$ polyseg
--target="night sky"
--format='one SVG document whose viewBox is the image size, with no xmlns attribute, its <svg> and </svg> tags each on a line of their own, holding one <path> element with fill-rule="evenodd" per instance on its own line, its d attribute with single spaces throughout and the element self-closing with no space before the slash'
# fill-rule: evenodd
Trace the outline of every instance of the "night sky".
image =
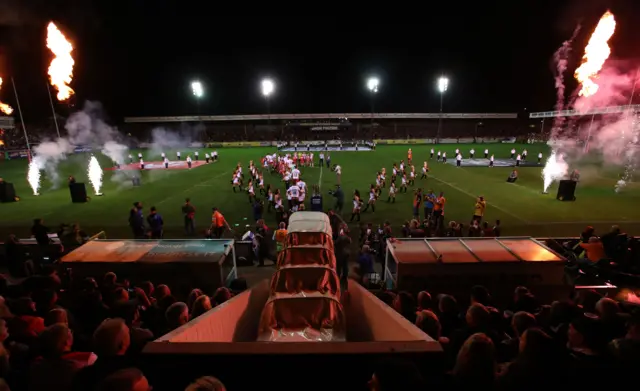
<svg viewBox="0 0 640 391">
<path fill-rule="evenodd" d="M 314 14 L 318 9 L 277 9 L 260 16 L 243 16 L 251 6 L 236 3 L 236 12 L 223 13 L 221 6 L 185 8 L 186 1 L 3 0 L 0 4 L 0 74 L 5 80 L 0 99 L 16 106 L 8 78 L 15 77 L 26 120 L 39 120 L 50 114 L 46 89 L 46 70 L 51 57 L 45 46 L 46 24 L 52 19 L 74 44 L 76 64 L 74 72 L 75 105 L 87 99 L 100 101 L 116 122 L 124 116 L 158 116 L 199 114 L 265 114 L 266 105 L 258 90 L 261 77 L 272 77 L 278 86 L 271 102 L 271 113 L 369 112 L 370 99 L 364 83 L 369 75 L 377 75 L 382 82 L 374 104 L 377 112 L 438 112 L 440 102 L 435 80 L 443 73 L 451 79 L 443 105 L 447 112 L 515 112 L 552 110 L 554 102 L 551 55 L 581 22 L 583 27 L 573 47 L 573 70 L 598 19 L 609 7 L 619 23 L 612 41 L 612 58 L 635 59 L 640 33 L 632 16 L 640 14 L 638 0 L 596 1 L 527 0 L 471 2 L 449 1 L 439 6 L 427 1 L 422 9 L 396 8 L 386 4 L 380 9 L 349 11 L 326 4 L 328 15 Z M 196 78 L 205 84 L 206 96 L 197 104 L 188 84 Z M 60 103 L 56 109 L 65 115 L 74 109 Z"/>
</svg>

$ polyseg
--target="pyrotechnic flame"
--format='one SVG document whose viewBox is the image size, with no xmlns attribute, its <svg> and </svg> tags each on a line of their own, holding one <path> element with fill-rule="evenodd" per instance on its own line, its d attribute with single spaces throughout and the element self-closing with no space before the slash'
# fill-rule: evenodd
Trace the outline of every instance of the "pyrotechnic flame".
<svg viewBox="0 0 640 391">
<path fill-rule="evenodd" d="M 55 56 L 50 65 L 48 71 L 51 84 L 58 90 L 57 97 L 59 101 L 67 100 L 74 92 L 69 86 L 72 80 L 73 72 L 74 60 L 71 54 L 73 50 L 73 46 L 66 38 L 53 22 L 50 22 L 48 26 L 47 42 L 47 46 Z"/>
<path fill-rule="evenodd" d="M 39 165 L 35 157 L 31 161 L 28 168 L 27 179 L 29 184 L 33 191 L 33 195 L 39 195 L 40 181 L 41 176 L 40 169 Z"/>
<path fill-rule="evenodd" d="M 559 155 L 554 151 L 550 155 L 542 172 L 543 182 L 543 191 L 546 192 L 553 181 L 560 179 L 566 175 L 568 171 L 568 164 L 564 160 L 561 155 Z"/>
<path fill-rule="evenodd" d="M 13 110 L 13 108 L 7 104 L 4 103 L 0 101 L 0 112 L 4 113 L 4 114 L 8 115 L 12 114 Z M 0 78 L 0 88 L 1 90 L 2 83 L 3 81 L 1 77 Z"/>
<path fill-rule="evenodd" d="M 598 90 L 599 86 L 594 80 L 612 51 L 607 43 L 614 33 L 616 25 L 615 17 L 611 12 L 607 11 L 601 18 L 590 38 L 585 50 L 582 64 L 575 70 L 575 78 L 582 84 L 578 95 L 587 97 L 595 94 Z"/>
<path fill-rule="evenodd" d="M 5 144 L 3 140 L 0 140 L 0 146 L 4 146 Z"/>
<path fill-rule="evenodd" d="M 99 163 L 96 157 L 92 155 L 89 162 L 88 169 L 88 176 L 92 186 L 96 195 L 101 195 L 100 191 L 102 186 L 103 181 L 103 171 L 99 164 Z"/>
</svg>

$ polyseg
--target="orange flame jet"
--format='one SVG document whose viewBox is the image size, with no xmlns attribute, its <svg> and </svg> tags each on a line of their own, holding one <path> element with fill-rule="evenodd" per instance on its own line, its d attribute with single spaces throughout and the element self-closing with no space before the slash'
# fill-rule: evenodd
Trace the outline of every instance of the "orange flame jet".
<svg viewBox="0 0 640 391">
<path fill-rule="evenodd" d="M 8 115 L 12 114 L 13 110 L 13 108 L 7 104 L 4 103 L 0 101 L 0 112 L 4 113 L 4 114 Z M 0 76 L 0 87 L 1 89 L 3 79 Z"/>
<path fill-rule="evenodd" d="M 73 72 L 74 60 L 71 54 L 73 50 L 73 46 L 66 38 L 53 22 L 50 22 L 47 29 L 47 47 L 55 56 L 51 62 L 48 71 L 51 83 L 57 90 L 57 100 L 62 101 L 68 100 L 74 92 L 69 86 L 72 80 Z"/>
<path fill-rule="evenodd" d="M 610 55 L 611 51 L 608 42 L 614 33 L 616 25 L 615 17 L 611 12 L 607 11 L 601 18 L 590 38 L 585 50 L 582 63 L 576 70 L 574 75 L 577 81 L 581 82 L 580 96 L 588 97 L 594 94 L 598 91 L 599 86 L 594 80 L 604 64 Z"/>
</svg>

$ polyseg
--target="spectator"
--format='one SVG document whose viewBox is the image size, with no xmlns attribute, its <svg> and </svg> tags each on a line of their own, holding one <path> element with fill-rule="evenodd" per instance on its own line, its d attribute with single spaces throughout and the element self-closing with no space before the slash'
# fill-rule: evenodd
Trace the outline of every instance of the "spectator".
<svg viewBox="0 0 640 391">
<path fill-rule="evenodd" d="M 397 294 L 393 303 L 393 306 L 395 310 L 406 318 L 406 319 L 415 324 L 416 320 L 416 308 L 415 301 L 413 297 L 410 293 L 402 291 Z"/>
<path fill-rule="evenodd" d="M 193 383 L 188 386 L 184 391 L 227 391 L 224 385 L 221 381 L 214 377 L 210 376 L 206 376 L 198 379 Z"/>
<path fill-rule="evenodd" d="M 419 311 L 426 310 L 430 310 L 432 307 L 432 298 L 429 292 L 425 291 L 422 291 L 418 293 L 417 298 L 417 310 Z"/>
<path fill-rule="evenodd" d="M 68 318 L 67 311 L 62 308 L 54 308 L 49 311 L 45 316 L 44 321 L 45 326 L 47 327 L 51 326 L 55 324 L 64 324 L 68 326 L 69 322 L 68 323 Z"/>
<path fill-rule="evenodd" d="M 499 345 L 500 357 L 507 361 L 511 361 L 517 355 L 519 348 L 521 336 L 529 329 L 536 326 L 536 319 L 532 314 L 522 311 L 516 313 L 512 318 L 511 325 L 513 336 L 514 337 L 506 339 Z"/>
<path fill-rule="evenodd" d="M 71 387 L 73 378 L 80 369 L 94 363 L 97 357 L 91 353 L 71 353 L 71 349 L 73 344 L 73 336 L 70 329 L 65 324 L 55 324 L 46 328 L 39 337 L 41 344 L 42 358 L 35 360 L 31 366 L 29 373 L 29 381 L 28 390 L 34 390 L 63 391 L 67 390 Z"/>
<path fill-rule="evenodd" d="M 167 308 L 165 315 L 167 324 L 169 331 L 173 330 L 185 324 L 189 321 L 189 310 L 186 304 L 182 302 L 176 302 Z"/>
<path fill-rule="evenodd" d="M 438 317 L 432 311 L 428 310 L 422 310 L 417 313 L 416 326 L 419 328 L 433 339 L 439 342 L 444 345 L 450 341 L 446 337 L 442 337 L 441 333 L 442 329 Z"/>
<path fill-rule="evenodd" d="M 472 389 L 489 390 L 493 388 L 497 372 L 497 367 L 494 344 L 488 336 L 482 333 L 474 333 L 468 337 L 462 346 L 457 356 L 456 362 L 452 374 L 452 384 L 454 389 Z"/>
<path fill-rule="evenodd" d="M 105 378 L 99 385 L 98 391 L 151 391 L 151 388 L 146 378 L 141 371 L 135 368 L 126 368 L 117 371 Z"/>
<path fill-rule="evenodd" d="M 231 299 L 231 293 L 229 289 L 225 287 L 221 287 L 217 289 L 212 298 L 212 304 L 214 307 L 222 304 Z"/>
<path fill-rule="evenodd" d="M 193 319 L 203 314 L 212 309 L 212 305 L 209 296 L 203 295 L 198 297 L 192 305 L 191 310 L 190 319 Z"/>
<path fill-rule="evenodd" d="M 369 389 L 373 391 L 418 390 L 424 389 L 425 383 L 423 379 L 415 365 L 407 361 L 396 359 L 379 363 L 375 370 L 369 383 Z"/>
<path fill-rule="evenodd" d="M 77 375 L 74 381 L 73 389 L 79 391 L 93 390 L 108 376 L 117 371 L 131 366 L 130 360 L 126 355 L 128 349 L 130 345 L 130 331 L 123 319 L 108 319 L 101 323 L 94 333 L 93 338 L 94 350 L 98 357 L 95 364 L 82 369 Z"/>
</svg>

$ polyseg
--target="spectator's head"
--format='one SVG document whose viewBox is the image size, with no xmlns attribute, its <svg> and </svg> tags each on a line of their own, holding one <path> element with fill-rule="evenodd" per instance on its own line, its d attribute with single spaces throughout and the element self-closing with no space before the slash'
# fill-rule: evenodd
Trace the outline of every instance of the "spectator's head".
<svg viewBox="0 0 640 391">
<path fill-rule="evenodd" d="M 165 312 L 165 316 L 168 326 L 172 329 L 177 328 L 185 324 L 189 321 L 189 313 L 188 308 L 186 304 L 182 302 L 176 302 L 169 306 Z"/>
<path fill-rule="evenodd" d="M 525 311 L 531 313 L 537 313 L 540 309 L 537 301 L 535 297 L 530 293 L 526 293 L 519 297 L 515 303 L 515 307 L 517 311 Z"/>
<path fill-rule="evenodd" d="M 577 309 L 575 305 L 567 301 L 554 301 L 551 306 L 550 315 L 550 322 L 551 326 L 558 326 L 562 324 L 568 324 L 575 316 L 577 312 Z"/>
<path fill-rule="evenodd" d="M 198 379 L 187 387 L 184 391 L 227 391 L 224 385 L 221 381 L 214 377 L 210 376 L 206 376 Z"/>
<path fill-rule="evenodd" d="M 82 285 L 82 289 L 88 292 L 91 292 L 95 291 L 98 287 L 98 285 L 95 279 L 91 277 L 88 277 L 83 280 Z"/>
<path fill-rule="evenodd" d="M 73 336 L 71 331 L 66 324 L 56 324 L 46 327 L 39 337 L 41 350 L 44 357 L 49 358 L 55 358 L 60 357 L 66 353 L 71 351 L 71 348 L 73 344 Z"/>
<path fill-rule="evenodd" d="M 553 359 L 554 342 L 552 338 L 542 330 L 539 328 L 533 327 L 526 330 L 521 336 L 519 343 L 519 354 L 526 359 L 533 362 L 540 362 L 543 360 L 549 360 Z"/>
<path fill-rule="evenodd" d="M 409 292 L 403 291 L 397 294 L 394 301 L 393 306 L 396 311 L 402 315 L 411 322 L 415 323 L 416 313 L 416 307 L 415 300 Z"/>
<path fill-rule="evenodd" d="M 514 303 L 516 303 L 525 295 L 530 293 L 530 291 L 527 287 L 523 286 L 518 286 L 514 291 L 514 299 L 513 297 Z"/>
<path fill-rule="evenodd" d="M 113 308 L 113 315 L 118 318 L 124 320 L 127 326 L 130 327 L 134 326 L 138 323 L 140 316 L 138 306 L 134 301 L 123 301 L 116 304 Z"/>
<path fill-rule="evenodd" d="M 124 302 L 129 300 L 129 294 L 128 290 L 122 287 L 118 287 L 113 293 L 113 301 L 117 303 L 118 302 Z"/>
<path fill-rule="evenodd" d="M 144 291 L 145 295 L 149 298 L 153 298 L 154 288 L 154 284 L 150 281 L 145 281 L 137 285 Z"/>
<path fill-rule="evenodd" d="M 483 305 L 479 303 L 475 303 L 469 307 L 466 313 L 465 319 L 467 324 L 470 328 L 483 328 L 488 326 L 490 322 L 490 314 L 487 308 Z"/>
<path fill-rule="evenodd" d="M 600 351 L 606 341 L 603 340 L 602 330 L 600 321 L 595 315 L 589 314 L 582 314 L 584 315 L 578 316 L 571 321 L 568 331 L 568 344 L 571 349 L 590 350 L 596 352 Z"/>
<path fill-rule="evenodd" d="M 213 306 L 217 306 L 224 303 L 230 299 L 231 297 L 231 293 L 229 289 L 225 287 L 221 287 L 217 289 L 212 297 Z"/>
<path fill-rule="evenodd" d="M 119 318 L 105 319 L 98 327 L 93 335 L 94 352 L 99 356 L 104 356 L 108 357 L 121 356 L 125 354 L 130 344 L 130 334 L 129 329 L 124 320 Z"/>
<path fill-rule="evenodd" d="M 514 314 L 511 324 L 514 333 L 516 337 L 521 337 L 524 333 L 528 329 L 536 326 L 536 318 L 531 314 L 527 312 L 521 311 Z"/>
<path fill-rule="evenodd" d="M 393 359 L 386 361 L 380 362 L 376 368 L 369 383 L 369 389 L 373 391 L 408 390 L 420 390 L 424 388 L 424 381 L 419 371 L 413 363 L 400 359 Z"/>
<path fill-rule="evenodd" d="M 187 300 L 187 306 L 190 308 L 192 308 L 194 303 L 198 297 L 202 296 L 203 294 L 202 290 L 195 288 L 197 289 L 193 289 L 190 293 Z"/>
<path fill-rule="evenodd" d="M 68 325 L 68 318 L 67 311 L 62 308 L 54 308 L 49 311 L 45 316 L 44 321 L 46 326 L 51 326 L 55 324 L 63 324 Z"/>
<path fill-rule="evenodd" d="M 496 374 L 495 346 L 489 337 L 482 333 L 477 333 L 472 335 L 466 340 L 458 353 L 455 365 L 453 371 L 454 376 L 462 380 L 466 383 L 471 382 L 477 382 L 477 385 L 481 387 L 488 383 L 492 383 Z"/>
<path fill-rule="evenodd" d="M 191 308 L 191 313 L 190 318 L 192 319 L 199 316 L 212 309 L 211 299 L 206 295 L 202 295 L 197 298 L 194 302 Z"/>
<path fill-rule="evenodd" d="M 620 311 L 620 307 L 616 301 L 610 298 L 605 297 L 601 299 L 596 303 L 596 312 L 602 320 L 607 321 L 611 319 L 615 319 Z"/>
<path fill-rule="evenodd" d="M 457 314 L 459 310 L 457 302 L 455 298 L 450 295 L 442 294 L 438 296 L 438 309 L 441 314 Z"/>
<path fill-rule="evenodd" d="M 167 285 L 162 284 L 157 286 L 154 292 L 154 297 L 155 295 L 156 300 L 160 300 L 167 296 L 171 296 L 171 291 Z"/>
<path fill-rule="evenodd" d="M 426 310 L 431 309 L 433 304 L 432 302 L 432 298 L 430 293 L 426 291 L 422 291 L 418 293 L 417 298 L 417 302 L 418 310 Z"/>
<path fill-rule="evenodd" d="M 151 389 L 147 379 L 139 369 L 133 368 L 125 368 L 127 369 L 122 369 L 115 372 L 106 377 L 100 384 L 97 391 L 150 391 Z"/>
<path fill-rule="evenodd" d="M 103 286 L 107 287 L 111 287 L 115 285 L 117 281 L 117 277 L 115 273 L 111 272 L 109 272 L 105 274 L 103 278 Z"/>
<path fill-rule="evenodd" d="M 487 306 L 491 304 L 491 296 L 488 290 L 483 286 L 477 285 L 472 287 L 470 296 L 471 304 L 478 303 Z"/>
<path fill-rule="evenodd" d="M 440 322 L 438 318 L 432 311 L 428 310 L 422 310 L 417 313 L 416 326 L 433 339 L 437 341 L 441 336 L 441 326 Z"/>
</svg>

